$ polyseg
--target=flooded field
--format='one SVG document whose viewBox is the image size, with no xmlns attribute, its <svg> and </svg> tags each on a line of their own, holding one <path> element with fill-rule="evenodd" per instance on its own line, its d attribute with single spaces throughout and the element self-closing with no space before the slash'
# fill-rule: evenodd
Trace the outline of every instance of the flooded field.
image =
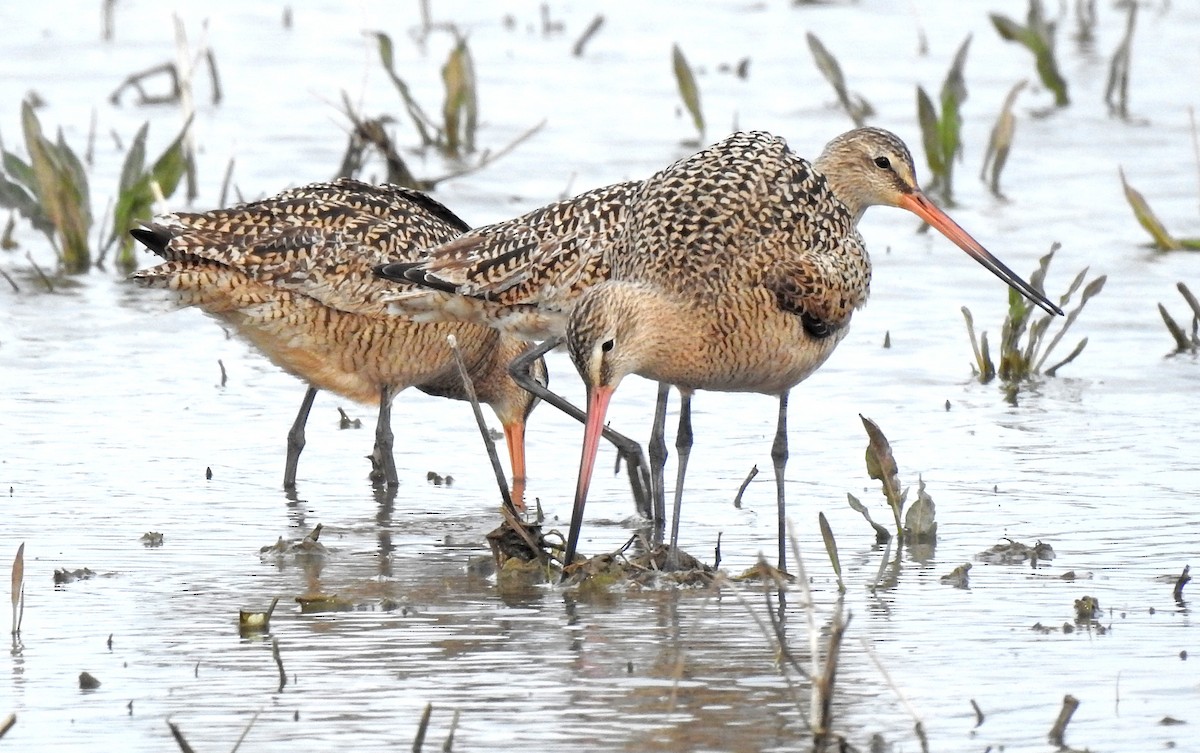
<svg viewBox="0 0 1200 753">
<path fill-rule="evenodd" d="M 907 4 L 865 0 L 856 3 L 550 4 L 431 2 L 434 23 L 453 23 L 468 37 L 479 91 L 479 147 L 497 150 L 544 119 L 535 136 L 483 170 L 439 184 L 435 196 L 473 224 L 497 221 L 591 187 L 647 175 L 696 149 L 670 63 L 677 42 L 696 70 L 710 143 L 734 128 L 772 130 L 808 157 L 852 124 L 814 64 L 803 35 L 811 30 L 838 57 L 850 88 L 875 106 L 871 122 L 904 136 L 927 180 L 914 94 L 917 83 L 935 96 L 963 38 L 974 35 L 965 69 L 964 144 L 951 215 L 1026 278 L 1054 241 L 1061 242 L 1045 286 L 1054 299 L 1086 265 L 1109 281 L 1072 326 L 1057 356 L 1088 337 L 1079 359 L 1007 400 L 1002 386 L 975 381 L 962 305 L 996 344 L 1008 301 L 1003 285 L 904 212 L 873 208 L 860 225 L 875 264 L 871 299 L 828 364 L 793 391 L 787 488 L 792 523 L 808 570 L 822 648 L 839 589 L 816 522 L 823 511 L 838 539 L 848 621 L 833 701 L 834 730 L 858 750 L 921 751 L 918 720 L 931 750 L 1051 750 L 1047 737 L 1067 694 L 1080 701 L 1064 741 L 1094 751 L 1200 750 L 1200 678 L 1190 585 L 1176 602 L 1174 582 L 1198 549 L 1200 362 L 1177 355 L 1156 303 L 1191 327 L 1177 281 L 1200 287 L 1200 254 L 1154 251 L 1123 197 L 1118 165 L 1175 235 L 1200 237 L 1200 190 L 1188 110 L 1198 104 L 1184 72 L 1200 70 L 1200 9 L 1184 2 L 1143 5 L 1133 39 L 1128 120 L 1111 117 L 1104 100 L 1109 58 L 1125 31 L 1126 10 L 1101 0 L 1091 41 L 1080 40 L 1074 7 L 1059 20 L 1056 54 L 1073 103 L 1056 111 L 1027 51 L 998 37 L 988 12 L 1026 20 L 1020 3 Z M 16 715 L 2 751 L 173 751 L 169 720 L 198 751 L 231 750 L 249 724 L 244 750 L 410 749 L 428 703 L 433 705 L 424 750 L 453 750 L 759 751 L 809 748 L 810 685 L 782 659 L 761 585 L 585 592 L 556 587 L 504 588 L 473 564 L 489 552 L 483 536 L 499 523 L 495 485 L 467 405 L 405 391 L 393 405 L 400 486 L 389 496 L 367 482 L 375 409 L 319 394 L 293 495 L 283 492 L 284 441 L 305 387 L 207 318 L 130 284 L 109 265 L 44 291 L 28 260 L 53 271 L 55 254 L 44 236 L 19 219 L 0 266 L 20 290 L 0 281 L 0 558 L 5 568 L 23 541 L 25 601 L 22 630 L 0 662 L 0 719 Z M 395 43 L 396 69 L 426 109 L 439 109 L 451 34 L 437 29 L 419 45 L 419 4 L 312 3 L 293 8 L 220 2 L 182 17 L 190 42 L 212 47 L 225 98 L 212 105 L 205 73 L 196 74 L 197 209 L 216 205 L 230 158 L 235 189 L 248 200 L 335 175 L 347 144 L 340 92 L 369 116 L 393 114 L 399 144 L 418 143 L 368 31 L 386 31 Z M 158 155 L 183 124 L 178 105 L 110 105 L 108 97 L 127 75 L 176 58 L 171 11 L 155 3 L 119 2 L 113 41 L 101 41 L 99 2 L 80 10 L 12 4 L 0 8 L 0 132 L 5 150 L 24 155 L 20 100 L 36 91 L 43 128 L 83 151 L 96 112 L 95 162 L 88 179 L 99 224 L 136 128 L 151 122 L 150 155 Z M 684 499 L 682 547 L 710 563 L 720 534 L 721 569 L 736 576 L 776 548 L 770 452 L 776 401 L 764 396 L 700 392 L 694 400 L 695 441 Z M 862 413 L 889 436 L 905 486 L 922 479 L 937 505 L 937 549 L 885 551 L 845 497 L 852 492 L 885 524 L 892 516 L 865 467 Z M 579 460 L 580 426 L 543 405 L 530 418 L 528 494 L 565 533 Z M 613 451 L 602 446 L 580 549 L 590 555 L 619 548 L 638 526 L 625 478 L 611 475 Z M 991 128 L 1009 89 L 1023 78 L 1014 144 L 995 199 L 977 178 Z M 611 425 L 644 441 L 653 411 L 655 385 L 631 377 L 612 401 Z M 787 592 L 783 640 L 805 668 L 811 656 L 809 617 L 801 590 Z M 990 564 L 976 555 L 1008 540 L 1052 545 L 1056 558 L 1039 566 Z M 259 554 L 279 539 L 300 539 L 320 523 L 327 554 L 318 560 Z M 567 357 L 550 356 L 551 385 L 578 403 L 584 391 Z M 263 611 L 279 596 L 269 635 L 239 636 L 238 610 Z M 354 611 L 302 613 L 296 596 L 337 593 Z M 434 154 L 403 153 L 418 176 L 442 176 L 459 166 Z M 597 13 L 606 20 L 578 58 L 570 50 Z M 53 572 L 87 567 L 95 577 L 56 586 Z M 1076 623 L 1075 601 L 1098 599 L 1097 619 Z M 972 562 L 968 589 L 941 579 Z M 732 500 L 753 465 L 762 469 L 736 508 Z M 338 431 L 339 405 L 366 428 Z M 428 483 L 429 472 L 454 476 L 451 486 Z M 281 690 L 272 639 L 289 682 Z M 81 671 L 102 683 L 81 691 Z"/>
</svg>

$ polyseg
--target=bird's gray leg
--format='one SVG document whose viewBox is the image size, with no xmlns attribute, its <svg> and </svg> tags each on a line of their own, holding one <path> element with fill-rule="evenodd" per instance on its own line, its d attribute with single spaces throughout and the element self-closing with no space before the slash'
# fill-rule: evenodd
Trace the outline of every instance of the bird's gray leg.
<svg viewBox="0 0 1200 753">
<path fill-rule="evenodd" d="M 665 441 L 665 429 L 666 411 L 669 392 L 669 384 L 659 382 L 654 420 L 650 441 L 647 448 L 650 462 L 651 487 L 653 500 L 653 520 L 655 524 L 654 539 L 660 543 L 665 524 L 665 467 L 667 456 Z"/>
<path fill-rule="evenodd" d="M 775 472 L 777 495 L 778 527 L 778 568 L 782 571 L 786 571 L 786 524 L 784 478 L 784 472 L 788 456 L 787 425 L 787 417 L 788 391 L 780 394 L 777 431 L 773 444 L 771 454 Z"/>
<path fill-rule="evenodd" d="M 315 387 L 309 386 L 302 401 L 299 411 L 292 426 L 287 435 L 287 453 L 283 486 L 287 490 L 295 489 L 298 463 L 299 457 L 306 444 L 305 429 L 312 405 L 319 390 Z"/>
<path fill-rule="evenodd" d="M 393 446 L 394 437 L 391 427 L 391 405 L 393 392 L 388 384 L 380 387 L 380 406 L 376 429 L 376 440 L 374 449 L 369 457 L 372 461 L 373 467 L 371 478 L 373 482 L 383 481 L 389 487 L 398 486 L 398 475 L 394 459 Z"/>
<path fill-rule="evenodd" d="M 515 516 L 518 512 L 511 496 L 503 467 L 500 461 L 492 438 L 481 409 L 473 383 L 455 338 L 450 336 L 449 343 L 457 368 L 479 429 L 481 433 L 490 462 L 498 484 L 502 503 Z"/>
<path fill-rule="evenodd" d="M 586 413 L 532 378 L 530 370 L 533 361 L 562 344 L 564 338 L 556 337 L 532 347 L 513 360 L 509 367 L 509 373 L 517 384 L 539 398 L 582 423 L 586 423 Z M 638 443 L 606 426 L 603 430 L 603 436 L 616 447 L 628 468 L 633 495 L 638 513 L 647 518 L 652 517 L 650 482 L 647 471 L 648 465 L 644 452 Z"/>
<path fill-rule="evenodd" d="M 693 436 L 690 413 L 691 392 L 687 390 L 680 390 L 681 397 L 679 423 L 676 441 L 677 457 L 677 475 L 673 501 L 673 514 L 671 527 L 670 546 L 668 553 L 668 569 L 677 569 L 679 563 L 677 543 L 680 519 L 682 495 L 687 465 L 693 441 Z"/>
</svg>

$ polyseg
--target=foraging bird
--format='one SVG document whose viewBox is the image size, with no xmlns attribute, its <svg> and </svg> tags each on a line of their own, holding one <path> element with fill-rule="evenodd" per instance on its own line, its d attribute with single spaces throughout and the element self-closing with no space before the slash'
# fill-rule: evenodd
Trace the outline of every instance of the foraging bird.
<svg viewBox="0 0 1200 753">
<path fill-rule="evenodd" d="M 778 396 L 777 430 L 771 453 L 776 477 L 780 569 L 785 568 L 783 476 L 788 454 L 786 424 L 789 391 L 823 364 L 846 334 L 853 313 L 867 301 L 872 266 L 856 223 L 870 205 L 897 206 L 917 214 L 1004 281 L 1051 313 L 1062 311 L 993 256 L 926 197 L 917 185 L 910 151 L 895 134 L 876 128 L 861 128 L 835 138 L 812 164 L 791 151 L 783 140 L 763 132 L 735 134 L 636 185 L 625 208 L 623 225 L 613 240 L 594 250 L 607 277 L 578 293 L 567 308 L 566 340 L 569 353 L 588 390 L 587 421 L 565 562 L 573 561 L 601 429 L 611 397 L 623 378 L 632 373 L 680 388 L 682 396 L 671 546 L 675 549 L 683 480 L 691 444 L 690 399 L 696 389 L 757 392 Z M 521 236 L 522 218 L 509 222 L 508 234 Z M 491 263 L 502 266 L 513 262 L 502 257 Z"/>
<path fill-rule="evenodd" d="M 228 209 L 165 215 L 131 234 L 166 261 L 132 275 L 142 285 L 174 291 L 181 306 L 195 306 L 230 326 L 279 366 L 310 385 L 289 435 L 284 487 L 293 488 L 309 410 L 319 388 L 362 402 L 380 402 L 372 476 L 394 487 L 398 480 L 392 449 L 390 407 L 394 395 L 410 385 L 432 395 L 467 400 L 446 336 L 454 335 L 480 400 L 491 405 L 504 427 L 512 467 L 514 503 L 521 508 L 525 480 L 523 427 L 537 400 L 511 380 L 507 365 L 528 346 L 517 338 L 480 325 L 452 323 L 420 324 L 389 314 L 381 296 L 395 288 L 371 275 L 372 266 L 391 260 L 415 258 L 417 250 L 453 239 L 469 227 L 440 203 L 416 191 L 344 179 L 292 189 L 268 199 Z M 531 362 L 529 377 L 543 385 L 547 379 L 544 361 Z"/>
<path fill-rule="evenodd" d="M 538 358 L 564 341 L 569 311 L 582 292 L 610 277 L 605 250 L 616 244 L 625 226 L 626 209 L 640 182 L 613 184 L 533 211 L 517 219 L 478 228 L 415 258 L 381 265 L 374 271 L 379 277 L 401 283 L 382 297 L 394 312 L 420 322 L 470 322 L 494 327 L 520 338 L 545 341 L 513 362 L 513 377 L 520 385 L 584 423 L 586 415 L 556 394 L 524 376 L 526 362 Z M 658 474 L 652 479 L 643 478 L 645 463 L 639 444 L 605 427 L 604 435 L 617 446 L 629 469 L 635 500 L 641 513 L 661 519 L 661 463 L 650 469 Z"/>
</svg>

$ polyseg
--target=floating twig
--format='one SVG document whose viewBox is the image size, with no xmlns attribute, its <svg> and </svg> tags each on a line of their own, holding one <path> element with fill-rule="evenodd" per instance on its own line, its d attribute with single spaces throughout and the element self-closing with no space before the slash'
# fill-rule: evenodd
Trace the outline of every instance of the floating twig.
<svg viewBox="0 0 1200 753">
<path fill-rule="evenodd" d="M 418 729 L 413 744 L 412 749 L 413 753 L 421 753 L 430 719 L 432 711 L 432 703 L 427 703 L 420 719 Z"/>
<path fill-rule="evenodd" d="M 166 722 L 172 734 L 172 736 L 183 753 L 195 753 L 194 749 L 190 746 L 183 736 L 182 732 L 178 726 L 168 719 Z"/>
<path fill-rule="evenodd" d="M 1070 721 L 1073 714 L 1078 708 L 1080 701 L 1069 694 L 1064 696 L 1063 703 L 1058 716 L 1048 735 L 1050 742 L 1059 747 L 1064 747 L 1064 736 L 1066 728 Z"/>
<path fill-rule="evenodd" d="M 1180 576 L 1177 580 L 1173 592 L 1174 600 L 1181 605 L 1183 601 L 1183 590 L 1186 584 L 1191 581 L 1190 574 L 1190 564 L 1184 567 Z"/>
<path fill-rule="evenodd" d="M 738 509 L 742 508 L 742 498 L 748 486 L 758 473 L 758 466 L 754 464 L 744 480 L 741 484 L 734 498 L 734 507 Z"/>
<path fill-rule="evenodd" d="M 970 703 L 976 715 L 976 721 L 975 728 L 979 728 L 985 720 L 985 716 L 977 702 L 973 698 L 970 699 Z"/>
<path fill-rule="evenodd" d="M 280 680 L 277 692 L 282 692 L 287 683 L 287 677 L 283 665 L 280 653 L 278 638 L 272 636 L 272 655 L 277 666 Z"/>
<path fill-rule="evenodd" d="M 581 57 L 585 46 L 602 27 L 605 20 L 603 14 L 597 14 L 589 24 L 573 46 L 572 51 L 573 56 L 577 57 Z"/>
</svg>

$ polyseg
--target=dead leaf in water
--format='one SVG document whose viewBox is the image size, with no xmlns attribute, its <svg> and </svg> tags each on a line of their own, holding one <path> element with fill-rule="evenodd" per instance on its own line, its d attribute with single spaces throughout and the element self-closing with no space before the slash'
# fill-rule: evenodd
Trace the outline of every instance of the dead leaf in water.
<svg viewBox="0 0 1200 753">
<path fill-rule="evenodd" d="M 355 604 L 349 600 L 341 598 L 336 594 L 316 594 L 309 596 L 298 596 L 294 599 L 300 606 L 302 614 L 350 611 L 355 610 Z"/>
<path fill-rule="evenodd" d="M 19 634 L 23 615 L 23 589 L 24 561 L 23 557 L 25 543 L 21 542 L 13 562 L 11 573 L 12 631 L 13 636 Z"/>
<path fill-rule="evenodd" d="M 1039 541 L 1032 547 L 1008 538 L 1005 543 L 998 544 L 976 555 L 976 560 L 990 564 L 1022 564 L 1030 561 L 1035 567 L 1038 561 L 1049 561 L 1055 559 L 1055 553 L 1049 544 Z"/>
<path fill-rule="evenodd" d="M 53 580 L 56 585 L 68 584 L 76 581 L 89 579 L 95 577 L 96 573 L 85 567 L 71 571 L 64 569 L 56 569 L 53 574 Z"/>
<path fill-rule="evenodd" d="M 1128 183 L 1123 172 L 1123 168 L 1119 167 L 1119 173 L 1125 196 L 1139 223 L 1152 237 L 1155 247 L 1161 250 L 1178 250 L 1183 248 L 1183 244 L 1172 236 L 1154 213 L 1141 193 Z"/>
<path fill-rule="evenodd" d="M 971 563 L 964 563 L 956 568 L 947 575 L 941 576 L 940 582 L 944 584 L 951 585 L 956 588 L 965 589 L 969 588 L 969 572 L 972 567 Z"/>
<path fill-rule="evenodd" d="M 872 519 L 867 509 L 857 497 L 847 492 L 848 503 L 851 508 L 859 513 L 863 516 L 876 532 L 876 543 L 881 544 L 885 543 L 891 539 L 891 533 L 887 528 L 879 524 Z"/>
<path fill-rule="evenodd" d="M 904 531 L 906 543 L 932 543 L 936 542 L 937 524 L 935 517 L 936 511 L 934 503 L 930 495 L 926 493 L 924 481 L 919 477 L 916 501 L 910 506 L 905 515 Z"/>
<path fill-rule="evenodd" d="M 1100 605 L 1098 599 L 1086 595 L 1074 601 L 1074 608 L 1077 622 L 1086 622 L 1096 619 L 1100 609 Z"/>
</svg>

